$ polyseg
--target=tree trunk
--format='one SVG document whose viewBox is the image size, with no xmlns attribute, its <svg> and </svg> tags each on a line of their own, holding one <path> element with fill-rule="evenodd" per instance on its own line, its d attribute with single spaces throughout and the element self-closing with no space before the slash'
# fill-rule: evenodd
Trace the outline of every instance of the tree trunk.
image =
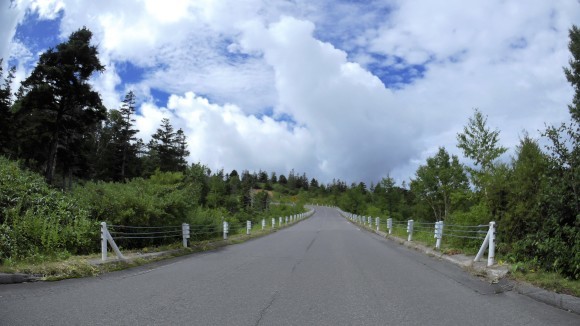
<svg viewBox="0 0 580 326">
<path fill-rule="evenodd" d="M 121 181 L 125 182 L 125 176 L 126 158 L 126 152 L 127 146 L 128 145 L 124 144 L 123 149 L 122 163 L 121 170 Z"/>
<path fill-rule="evenodd" d="M 47 160 L 47 166 L 45 176 L 46 180 L 49 185 L 53 183 L 55 168 L 56 168 L 57 159 L 58 145 L 60 133 L 60 124 L 62 116 L 62 110 L 59 110 L 55 123 L 55 129 L 51 141 L 49 150 L 49 154 Z"/>
<path fill-rule="evenodd" d="M 58 142 L 58 137 L 54 135 L 50 145 L 48 158 L 47 161 L 47 166 L 45 176 L 46 180 L 48 184 L 52 184 L 53 182 L 54 174 L 57 160 Z"/>
</svg>

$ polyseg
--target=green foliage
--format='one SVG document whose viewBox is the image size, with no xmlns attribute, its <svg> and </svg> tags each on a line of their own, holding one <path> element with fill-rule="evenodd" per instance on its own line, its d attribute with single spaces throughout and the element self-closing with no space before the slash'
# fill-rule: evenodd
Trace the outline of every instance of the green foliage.
<svg viewBox="0 0 580 326">
<path fill-rule="evenodd" d="M 0 260 L 11 259 L 22 259 L 37 255 L 54 255 L 60 253 L 87 253 L 97 246 L 98 240 L 98 225 L 89 219 L 89 213 L 86 207 L 78 203 L 71 197 L 57 190 L 49 188 L 41 176 L 20 169 L 16 163 L 0 156 Z"/>
<path fill-rule="evenodd" d="M 543 218 L 540 226 L 537 232 L 526 235 L 525 239 L 518 243 L 517 255 L 538 258 L 539 265 L 549 271 L 555 271 L 574 279 L 580 279 L 580 169 L 580 113 L 580 30 L 574 25 L 570 30 L 570 41 L 569 48 L 573 57 L 570 61 L 570 67 L 564 69 L 567 78 L 573 87 L 575 92 L 572 105 L 569 106 L 572 122 L 558 127 L 549 127 L 545 134 L 550 142 L 547 163 L 546 183 L 542 190 L 540 211 Z"/>
<path fill-rule="evenodd" d="M 457 134 L 458 147 L 463 150 L 465 157 L 472 159 L 477 167 L 478 165 L 484 171 L 493 168 L 494 161 L 508 150 L 502 146 L 498 146 L 499 138 L 499 130 L 491 131 L 487 126 L 487 118 L 477 109 L 475 109 L 473 117 L 470 117 L 468 123 L 464 128 L 462 133 Z"/>
<path fill-rule="evenodd" d="M 161 125 L 153 135 L 151 140 L 148 145 L 149 151 L 149 169 L 157 168 L 163 171 L 184 171 L 186 168 L 186 158 L 189 154 L 187 147 L 186 137 L 182 129 L 180 129 L 175 132 L 168 118 L 164 118 L 161 122 Z"/>
<path fill-rule="evenodd" d="M 184 222 L 187 215 L 193 204 L 187 188 L 183 183 L 184 175 L 180 172 L 157 172 L 148 179 L 137 178 L 125 183 L 88 182 L 82 187 L 76 188 L 74 192 L 75 198 L 81 203 L 90 208 L 90 215 L 93 220 L 106 222 L 110 224 L 121 225 L 148 226 L 158 226 L 179 225 Z"/>
<path fill-rule="evenodd" d="M 542 198 L 542 192 L 546 185 L 547 160 L 546 156 L 542 151 L 537 142 L 526 135 L 521 141 L 516 151 L 516 157 L 512 162 L 512 170 L 511 177 L 504 187 L 508 188 L 508 209 L 500 222 L 502 227 L 498 229 L 498 235 L 501 242 L 512 243 L 524 239 L 527 234 L 536 233 L 542 224 L 541 202 Z"/>
<path fill-rule="evenodd" d="M 418 199 L 425 201 L 431 207 L 434 219 L 437 221 L 445 220 L 453 212 L 452 202 L 451 198 L 454 193 L 463 193 L 468 191 L 468 181 L 464 171 L 456 156 L 450 157 L 445 148 L 439 148 L 438 153 L 433 157 L 427 158 L 427 164 L 419 167 L 416 173 L 416 178 L 411 181 L 411 189 Z"/>
<path fill-rule="evenodd" d="M 569 111 L 571 115 L 572 119 L 576 124 L 580 123 L 580 29 L 575 25 L 570 28 L 569 33 L 570 42 L 569 43 L 569 49 L 572 56 L 569 61 L 570 68 L 564 66 L 564 72 L 568 81 L 574 89 L 574 95 L 572 103 L 569 107 Z"/>
<path fill-rule="evenodd" d="M 9 153 L 12 146 L 11 141 L 11 134 L 12 114 L 11 110 L 12 102 L 11 95 L 12 97 L 11 83 L 14 77 L 15 67 L 12 67 L 8 72 L 7 76 L 4 79 L 4 83 L 0 87 L 0 153 Z M 0 78 L 3 77 L 3 61 L 0 57 Z"/>
<path fill-rule="evenodd" d="M 14 113 L 18 134 L 12 141 L 18 141 L 18 152 L 19 156 L 45 163 L 44 173 L 48 183 L 52 185 L 56 169 L 60 168 L 66 174 L 72 173 L 72 166 L 82 164 L 87 155 L 80 155 L 84 132 L 105 118 L 105 111 L 99 93 L 93 90 L 89 80 L 94 72 L 103 71 L 104 67 L 99 61 L 97 47 L 90 45 L 92 32 L 85 28 L 72 33 L 67 41 L 57 45 L 56 49 L 50 49 L 40 55 L 39 61 L 29 77 L 22 82 L 22 92 L 15 106 Z"/>
</svg>

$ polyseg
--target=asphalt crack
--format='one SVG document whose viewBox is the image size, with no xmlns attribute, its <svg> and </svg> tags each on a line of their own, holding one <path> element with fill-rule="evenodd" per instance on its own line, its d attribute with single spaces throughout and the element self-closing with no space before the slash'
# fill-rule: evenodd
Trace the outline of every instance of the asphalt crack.
<svg viewBox="0 0 580 326">
<path fill-rule="evenodd" d="M 258 326 L 263 318 L 268 309 L 269 309 L 278 297 L 280 292 L 279 290 L 276 290 L 273 294 L 270 301 L 269 302 L 260 312 L 260 315 L 258 319 L 255 324 L 255 326 Z"/>
</svg>

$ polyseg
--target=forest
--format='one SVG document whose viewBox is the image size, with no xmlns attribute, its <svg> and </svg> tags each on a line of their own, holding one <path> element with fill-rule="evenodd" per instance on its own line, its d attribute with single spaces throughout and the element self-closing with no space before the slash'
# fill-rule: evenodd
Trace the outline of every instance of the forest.
<svg viewBox="0 0 580 326">
<path fill-rule="evenodd" d="M 201 163 L 187 164 L 189 154 L 186 136 L 181 129 L 175 130 L 169 119 L 163 119 L 147 144 L 135 137 L 136 96 L 131 91 L 126 94 L 120 108 L 105 108 L 98 93 L 91 87 L 90 78 L 104 69 L 99 61 L 97 47 L 91 44 L 92 34 L 86 27 L 72 33 L 68 40 L 41 54 L 38 63 L 16 91 L 11 88 L 15 70 L 0 71 L 4 83 L 0 87 L 0 263 L 44 257 L 91 253 L 98 250 L 100 220 L 113 224 L 147 226 L 176 225 L 185 222 L 197 225 L 218 225 L 224 218 L 235 222 L 254 221 L 295 212 L 307 203 L 333 205 L 351 213 L 402 220 L 411 219 L 428 222 L 440 221 L 462 225 L 484 224 L 496 220 L 499 253 L 509 262 L 524 262 L 535 268 L 558 273 L 573 280 L 580 279 L 580 79 L 580 30 L 574 25 L 569 32 L 570 63 L 563 71 L 575 94 L 568 108 L 570 121 L 543 129 L 542 136 L 549 146 L 541 146 L 539 140 L 524 133 L 510 160 L 500 159 L 508 150 L 500 144 L 500 131 L 488 125 L 487 116 L 476 108 L 457 137 L 457 146 L 463 154 L 463 158 L 452 155 L 443 146 L 421 165 L 410 180 L 398 185 L 390 175 L 369 185 L 361 182 L 348 185 L 337 178 L 327 185 L 292 170 L 285 175 L 266 171 L 212 171 Z"/>
</svg>

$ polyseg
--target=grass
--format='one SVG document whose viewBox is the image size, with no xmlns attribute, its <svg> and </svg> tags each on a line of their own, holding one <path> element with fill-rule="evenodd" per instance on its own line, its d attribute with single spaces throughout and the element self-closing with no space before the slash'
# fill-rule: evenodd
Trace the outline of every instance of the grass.
<svg viewBox="0 0 580 326">
<path fill-rule="evenodd" d="M 560 274 L 541 270 L 537 270 L 529 267 L 524 264 L 513 264 L 510 273 L 510 277 L 518 281 L 523 281 L 544 289 L 573 296 L 580 297 L 580 280 L 572 280 L 564 277 Z"/>
<path fill-rule="evenodd" d="M 125 256 L 130 257 L 129 261 L 122 261 L 116 260 L 100 264 L 95 264 L 91 262 L 100 260 L 100 254 L 73 256 L 65 254 L 50 256 L 35 256 L 23 261 L 6 260 L 0 267 L 0 272 L 7 273 L 22 273 L 32 275 L 44 281 L 54 281 L 66 279 L 95 276 L 105 273 L 129 268 L 167 259 L 204 251 L 213 250 L 228 245 L 242 243 L 250 239 L 261 237 L 300 222 L 301 220 L 291 223 L 285 224 L 281 227 L 277 226 L 274 230 L 268 225 L 263 231 L 259 222 L 252 226 L 251 235 L 246 235 L 245 228 L 233 230 L 226 241 L 221 236 L 208 240 L 191 242 L 189 248 L 183 248 L 181 242 L 155 247 L 145 247 L 138 250 L 121 250 Z M 157 256 L 139 257 L 140 254 L 166 252 L 163 256 Z M 109 251 L 109 256 L 114 254 Z"/>
</svg>

